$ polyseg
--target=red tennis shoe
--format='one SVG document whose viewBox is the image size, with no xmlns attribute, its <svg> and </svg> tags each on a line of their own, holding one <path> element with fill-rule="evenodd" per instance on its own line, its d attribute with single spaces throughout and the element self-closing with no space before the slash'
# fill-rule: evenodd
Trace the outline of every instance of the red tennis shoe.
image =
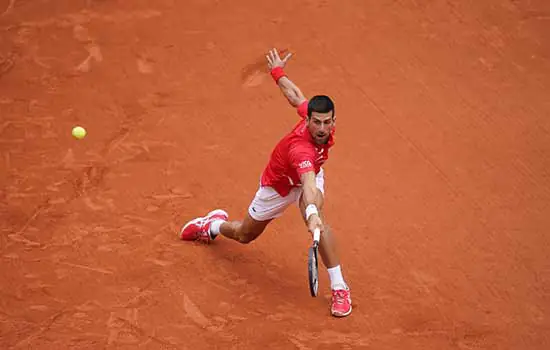
<svg viewBox="0 0 550 350">
<path fill-rule="evenodd" d="M 228 221 L 228 215 L 226 211 L 219 209 L 215 210 L 210 212 L 204 217 L 195 218 L 184 225 L 180 231 L 179 235 L 180 239 L 187 241 L 202 241 L 208 243 L 213 239 L 210 233 L 210 227 L 213 221 L 218 220 Z"/>
<path fill-rule="evenodd" d="M 343 317 L 347 316 L 351 313 L 352 309 L 350 291 L 348 287 L 341 287 L 343 288 L 333 289 L 332 291 L 331 310 L 331 314 L 336 317 Z"/>
</svg>

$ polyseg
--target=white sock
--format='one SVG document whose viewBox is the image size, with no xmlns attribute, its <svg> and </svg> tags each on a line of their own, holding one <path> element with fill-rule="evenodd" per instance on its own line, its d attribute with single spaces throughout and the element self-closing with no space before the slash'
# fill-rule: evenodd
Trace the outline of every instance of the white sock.
<svg viewBox="0 0 550 350">
<path fill-rule="evenodd" d="M 345 282 L 342 274 L 340 265 L 335 266 L 335 267 L 327 269 L 331 283 L 331 289 L 335 289 L 337 286 L 340 290 L 342 287 L 347 288 L 347 284 Z"/>
<path fill-rule="evenodd" d="M 220 232 L 220 226 L 226 221 L 222 220 L 216 220 L 212 222 L 210 226 L 210 233 L 212 237 L 213 237 L 217 236 Z"/>
</svg>

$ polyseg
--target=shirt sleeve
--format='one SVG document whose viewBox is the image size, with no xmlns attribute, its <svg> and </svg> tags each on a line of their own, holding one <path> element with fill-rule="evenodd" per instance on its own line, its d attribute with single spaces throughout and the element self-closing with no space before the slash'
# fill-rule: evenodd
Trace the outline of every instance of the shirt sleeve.
<svg viewBox="0 0 550 350">
<path fill-rule="evenodd" d="M 289 149 L 289 158 L 292 168 L 296 169 L 298 175 L 311 171 L 315 171 L 314 163 L 315 157 L 315 153 L 312 148 L 302 144 L 297 144 Z"/>
<path fill-rule="evenodd" d="M 304 102 L 300 104 L 297 108 L 297 112 L 300 117 L 304 119 L 307 117 L 308 105 L 308 100 L 305 100 Z"/>
</svg>

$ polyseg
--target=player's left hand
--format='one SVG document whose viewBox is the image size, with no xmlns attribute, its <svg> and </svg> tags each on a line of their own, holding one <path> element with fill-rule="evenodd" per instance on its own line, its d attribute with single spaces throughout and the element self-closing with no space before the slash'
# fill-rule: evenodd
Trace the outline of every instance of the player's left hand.
<svg viewBox="0 0 550 350">
<path fill-rule="evenodd" d="M 270 50 L 268 55 L 266 55 L 266 56 L 268 63 L 268 67 L 270 70 L 274 68 L 279 67 L 284 68 L 289 59 L 292 57 L 292 53 L 288 53 L 285 57 L 281 59 L 277 50 L 277 49 L 273 48 L 275 49 Z"/>
</svg>

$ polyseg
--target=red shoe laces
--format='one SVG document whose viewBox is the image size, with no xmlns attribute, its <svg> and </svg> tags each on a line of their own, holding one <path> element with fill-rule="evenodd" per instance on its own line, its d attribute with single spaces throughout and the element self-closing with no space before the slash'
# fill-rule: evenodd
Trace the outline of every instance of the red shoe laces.
<svg viewBox="0 0 550 350">
<path fill-rule="evenodd" d="M 333 291 L 333 298 L 334 302 L 338 304 L 342 304 L 346 301 L 347 297 L 347 292 L 344 290 L 335 290 L 337 291 Z"/>
</svg>

